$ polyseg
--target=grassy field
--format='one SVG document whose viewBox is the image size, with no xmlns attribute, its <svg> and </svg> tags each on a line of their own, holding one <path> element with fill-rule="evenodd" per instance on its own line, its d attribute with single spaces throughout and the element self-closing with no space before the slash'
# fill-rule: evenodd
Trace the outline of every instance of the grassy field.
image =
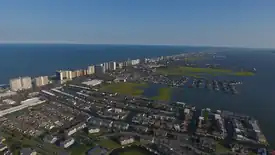
<svg viewBox="0 0 275 155">
<path fill-rule="evenodd" d="M 93 147 L 93 145 L 82 145 L 84 144 L 73 147 L 70 149 L 71 155 L 85 155 L 87 151 Z"/>
<path fill-rule="evenodd" d="M 214 76 L 221 75 L 226 75 L 243 76 L 252 76 L 255 74 L 252 72 L 245 71 L 235 72 L 231 70 L 226 69 L 222 69 L 206 68 L 192 67 L 180 66 L 182 67 L 160 68 L 157 69 L 157 73 L 167 75 L 176 75 L 193 76 L 210 75 Z"/>
<path fill-rule="evenodd" d="M 255 73 L 246 71 L 242 71 L 238 72 L 235 72 L 234 75 L 237 76 L 251 76 L 255 75 Z"/>
<path fill-rule="evenodd" d="M 223 153 L 230 152 L 230 150 L 222 145 L 218 143 L 216 145 L 216 152 L 219 153 Z"/>
<path fill-rule="evenodd" d="M 98 144 L 105 148 L 112 149 L 118 148 L 122 146 L 121 145 L 114 141 L 109 139 L 106 139 L 99 141 Z"/>
<path fill-rule="evenodd" d="M 103 86 L 101 89 L 103 91 L 115 92 L 121 94 L 136 96 L 138 96 L 142 95 L 144 91 L 144 90 L 142 89 L 147 87 L 147 84 L 145 83 L 134 83 L 126 82 L 123 82 L 119 83 L 114 83 Z"/>
<path fill-rule="evenodd" d="M 153 98 L 151 99 L 165 101 L 170 101 L 172 92 L 172 89 L 168 87 L 164 87 L 166 88 L 161 88 L 160 87 L 158 96 L 151 97 Z"/>
<path fill-rule="evenodd" d="M 20 148 L 26 147 L 30 147 L 35 149 L 38 152 L 43 154 L 47 154 L 55 152 L 66 151 L 62 148 L 58 147 L 58 146 L 47 143 L 42 143 L 44 142 L 40 139 L 36 138 L 27 138 L 22 135 L 19 133 L 14 131 L 12 134 L 8 132 L 3 132 L 0 132 L 6 139 L 7 140 L 3 143 L 7 144 L 14 154 L 20 150 Z M 39 145 L 43 147 L 43 148 L 37 146 Z M 18 147 L 13 147 L 16 146 Z"/>
</svg>

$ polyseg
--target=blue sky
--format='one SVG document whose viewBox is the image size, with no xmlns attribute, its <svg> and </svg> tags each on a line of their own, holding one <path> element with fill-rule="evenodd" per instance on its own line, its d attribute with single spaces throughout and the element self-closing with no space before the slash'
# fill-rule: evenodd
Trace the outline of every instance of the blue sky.
<svg viewBox="0 0 275 155">
<path fill-rule="evenodd" d="M 275 0 L 168 0 L 0 0 L 0 42 L 67 42 L 101 44 L 162 44 L 195 45 L 228 46 L 255 47 L 275 47 Z"/>
</svg>

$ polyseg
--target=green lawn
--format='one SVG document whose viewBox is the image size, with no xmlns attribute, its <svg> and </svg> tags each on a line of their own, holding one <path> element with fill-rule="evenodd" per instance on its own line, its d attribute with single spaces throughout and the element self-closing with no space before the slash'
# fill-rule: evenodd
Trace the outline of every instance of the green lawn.
<svg viewBox="0 0 275 155">
<path fill-rule="evenodd" d="M 118 152 L 118 155 L 150 155 L 154 154 L 148 151 L 143 148 L 136 147 L 134 146 L 135 147 L 131 147 L 129 148 L 125 147 L 125 148 Z"/>
<path fill-rule="evenodd" d="M 166 88 L 161 88 L 160 87 L 158 96 L 151 97 L 153 98 L 151 99 L 165 101 L 170 101 L 172 92 L 172 89 L 169 87 L 164 87 Z"/>
<path fill-rule="evenodd" d="M 255 73 L 246 71 L 242 71 L 238 72 L 235 72 L 234 75 L 237 76 L 251 76 L 255 75 Z"/>
<path fill-rule="evenodd" d="M 38 152 L 46 154 L 49 154 L 49 152 L 58 152 L 64 150 L 64 149 L 52 144 L 40 142 L 42 141 L 36 138 L 27 138 L 22 135 L 19 133 L 15 131 L 11 133 L 7 132 L 0 132 L 6 139 L 6 140 L 4 143 L 8 145 L 10 147 L 12 147 L 12 149 L 10 149 L 14 152 L 16 152 L 19 150 L 14 148 L 12 146 L 15 144 L 19 147 L 21 148 L 26 147 L 30 147 L 36 149 Z M 43 146 L 44 150 L 36 146 L 39 145 Z"/>
<path fill-rule="evenodd" d="M 94 146 L 91 145 L 78 145 L 74 147 L 73 147 L 70 149 L 71 155 L 85 155 L 86 152 Z"/>
<path fill-rule="evenodd" d="M 243 76 L 253 76 L 254 74 L 253 72 L 243 71 L 235 72 L 231 70 L 225 69 L 204 68 L 197 67 L 193 67 L 179 66 L 181 67 L 177 67 L 159 68 L 157 69 L 157 73 L 167 75 L 177 75 L 192 76 L 209 75 L 215 76 L 220 75 L 226 75 Z"/>
<path fill-rule="evenodd" d="M 117 93 L 127 95 L 138 96 L 142 95 L 144 91 L 144 90 L 142 89 L 147 87 L 147 84 L 145 83 L 137 83 L 123 82 L 119 82 L 121 83 L 117 83 L 107 84 L 100 89 L 103 91 L 115 92 Z"/>
<path fill-rule="evenodd" d="M 250 152 L 252 151 L 248 152 L 248 155 L 258 155 L 254 152 Z"/>
<path fill-rule="evenodd" d="M 99 140 L 98 144 L 101 145 L 101 146 L 109 149 L 113 149 L 121 147 L 121 145 L 114 141 L 109 139 L 104 139 L 100 141 Z"/>
<path fill-rule="evenodd" d="M 230 150 L 222 145 L 218 143 L 216 145 L 216 152 L 219 153 L 223 153 L 230 152 Z"/>
</svg>

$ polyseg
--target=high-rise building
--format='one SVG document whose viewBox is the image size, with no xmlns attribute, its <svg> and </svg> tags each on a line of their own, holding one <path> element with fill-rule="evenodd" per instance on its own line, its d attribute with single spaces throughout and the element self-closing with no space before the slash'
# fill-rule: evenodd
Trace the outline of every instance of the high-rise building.
<svg viewBox="0 0 275 155">
<path fill-rule="evenodd" d="M 63 80 L 65 77 L 64 71 L 60 70 L 58 71 L 56 71 L 56 78 L 59 80 Z"/>
<path fill-rule="evenodd" d="M 108 71 L 109 69 L 109 63 L 107 62 L 106 61 L 103 65 L 105 71 Z"/>
<path fill-rule="evenodd" d="M 66 71 L 66 79 L 72 79 L 72 71 Z"/>
<path fill-rule="evenodd" d="M 128 65 L 128 61 L 124 61 L 123 63 L 123 67 L 127 67 Z"/>
<path fill-rule="evenodd" d="M 13 78 L 15 79 L 10 79 L 10 89 L 13 91 L 17 91 L 22 89 L 21 78 Z"/>
<path fill-rule="evenodd" d="M 87 74 L 87 70 L 85 68 L 83 71 L 83 75 L 86 76 Z"/>
<path fill-rule="evenodd" d="M 140 59 L 134 59 L 136 60 L 131 60 L 131 65 L 136 65 L 140 63 Z"/>
<path fill-rule="evenodd" d="M 95 73 L 98 74 L 104 74 L 105 72 L 105 68 L 103 64 L 99 64 L 101 65 L 96 65 L 95 68 Z"/>
<path fill-rule="evenodd" d="M 72 78 L 78 77 L 77 76 L 77 71 L 72 71 Z"/>
<path fill-rule="evenodd" d="M 109 69 L 112 70 L 116 70 L 116 62 L 110 62 L 109 65 Z"/>
<path fill-rule="evenodd" d="M 121 68 L 119 69 L 123 68 L 123 62 L 119 62 L 121 63 L 117 63 L 117 68 Z"/>
<path fill-rule="evenodd" d="M 47 85 L 49 83 L 48 76 L 39 76 L 41 77 L 36 77 L 34 80 L 34 82 L 37 87 Z"/>
<path fill-rule="evenodd" d="M 88 66 L 87 73 L 89 75 L 96 73 L 95 72 L 95 66 L 91 65 L 93 66 Z"/>
<path fill-rule="evenodd" d="M 57 71 L 56 74 L 57 79 L 61 80 L 61 81 L 65 79 L 72 79 L 73 77 L 72 71 L 65 71 L 59 70 L 61 71 Z"/>
<path fill-rule="evenodd" d="M 80 72 L 80 76 L 83 76 L 84 74 L 84 70 L 80 69 L 79 72 Z"/>
<path fill-rule="evenodd" d="M 32 82 L 31 77 L 22 77 L 21 80 L 22 89 L 28 89 L 32 88 Z"/>
<path fill-rule="evenodd" d="M 76 72 L 76 77 L 79 77 L 81 75 L 81 71 L 79 70 L 74 71 Z"/>
<path fill-rule="evenodd" d="M 126 62 L 126 66 L 128 66 L 132 65 L 132 61 L 129 57 Z"/>
<path fill-rule="evenodd" d="M 10 89 L 14 91 L 22 90 L 24 89 L 28 89 L 32 88 L 32 82 L 31 77 L 18 77 L 20 78 L 15 78 L 10 80 Z"/>
<path fill-rule="evenodd" d="M 35 86 L 39 87 L 43 85 L 43 80 L 41 76 L 40 77 L 36 77 L 34 80 L 34 82 Z"/>
<path fill-rule="evenodd" d="M 132 60 L 128 58 L 127 60 L 123 62 L 123 65 L 124 67 L 132 65 Z"/>
</svg>

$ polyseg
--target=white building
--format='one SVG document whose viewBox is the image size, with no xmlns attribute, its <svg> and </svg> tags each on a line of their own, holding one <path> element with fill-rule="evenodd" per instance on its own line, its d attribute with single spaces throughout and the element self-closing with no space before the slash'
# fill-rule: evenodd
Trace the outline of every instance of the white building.
<svg viewBox="0 0 275 155">
<path fill-rule="evenodd" d="M 16 92 L 10 91 L 9 90 L 3 93 L 0 93 L 0 98 L 6 97 L 13 96 L 17 94 Z"/>
<path fill-rule="evenodd" d="M 45 102 L 46 102 L 45 100 L 41 100 L 38 98 L 31 98 L 33 99 L 28 99 L 24 101 L 21 102 L 21 105 L 15 106 L 16 107 L 11 107 L 11 108 L 0 111 L 0 117 L 5 116 L 7 114 L 13 113 L 13 112 L 21 110 L 28 107 L 33 106 L 44 103 Z"/>
<path fill-rule="evenodd" d="M 198 126 L 200 129 L 204 120 L 204 117 L 200 116 L 199 119 Z"/>
<path fill-rule="evenodd" d="M 72 79 L 73 78 L 72 73 L 72 71 L 66 71 L 66 78 L 68 79 Z"/>
<path fill-rule="evenodd" d="M 59 80 L 63 80 L 65 77 L 64 71 L 60 70 L 58 71 L 56 71 L 56 78 Z"/>
<path fill-rule="evenodd" d="M 66 131 L 65 132 L 67 136 L 70 136 L 77 132 L 76 128 L 73 128 L 69 129 Z"/>
<path fill-rule="evenodd" d="M 91 65 L 93 66 L 88 66 L 87 73 L 89 75 L 96 73 L 95 72 L 95 66 Z"/>
<path fill-rule="evenodd" d="M 0 152 L 2 152 L 7 149 L 8 149 L 7 145 L 3 144 L 0 144 Z"/>
<path fill-rule="evenodd" d="M 3 103 L 7 104 L 12 105 L 16 103 L 14 100 L 8 99 L 6 99 L 2 101 Z"/>
<path fill-rule="evenodd" d="M 70 138 L 66 139 L 66 140 L 61 142 L 60 145 L 61 147 L 66 148 L 67 148 L 74 144 L 75 141 L 74 138 Z"/>
<path fill-rule="evenodd" d="M 15 79 L 10 79 L 10 83 L 9 81 L 10 85 L 10 89 L 13 91 L 17 91 L 22 89 L 21 78 L 13 78 Z"/>
<path fill-rule="evenodd" d="M 32 82 L 31 77 L 18 77 L 20 78 L 11 79 L 10 82 L 10 88 L 12 91 L 16 91 L 25 89 L 29 89 L 32 88 Z"/>
<path fill-rule="evenodd" d="M 118 65 L 118 68 L 122 69 L 120 68 L 123 68 L 123 62 L 119 62 L 121 63 L 118 63 L 117 67 Z"/>
<path fill-rule="evenodd" d="M 184 112 L 185 114 L 189 114 L 190 113 L 190 109 L 186 108 L 185 107 Z"/>
<path fill-rule="evenodd" d="M 56 136 L 48 135 L 46 135 L 43 140 L 48 143 L 54 144 L 58 139 Z"/>
<path fill-rule="evenodd" d="M 102 65 L 104 64 L 99 64 L 101 65 L 96 65 L 95 68 L 95 73 L 98 74 L 104 74 L 105 72 L 106 71 L 104 66 Z"/>
<path fill-rule="evenodd" d="M 78 130 L 81 130 L 87 127 L 86 123 L 81 123 L 77 125 L 74 127 Z"/>
<path fill-rule="evenodd" d="M 140 59 L 134 59 L 136 60 L 131 60 L 131 65 L 136 65 L 140 63 Z"/>
<path fill-rule="evenodd" d="M 67 71 L 61 70 L 57 71 L 56 70 L 56 75 L 57 79 L 62 81 L 62 80 L 66 79 L 71 80 L 73 77 L 72 71 L 68 71 L 67 69 Z"/>
<path fill-rule="evenodd" d="M 105 71 L 109 71 L 110 69 L 109 63 L 107 62 L 106 61 L 103 65 L 105 69 Z"/>
<path fill-rule="evenodd" d="M 109 65 L 109 69 L 112 70 L 116 70 L 116 62 L 110 62 Z"/>
<path fill-rule="evenodd" d="M 37 87 L 47 85 L 49 83 L 48 76 L 39 76 L 41 77 L 36 77 L 34 80 L 34 82 Z"/>
<path fill-rule="evenodd" d="M 89 133 L 91 134 L 100 132 L 100 129 L 96 127 L 90 127 L 88 130 Z"/>
<path fill-rule="evenodd" d="M 126 82 L 127 80 L 127 78 L 121 77 L 116 77 L 118 78 L 114 79 L 114 82 Z"/>
<path fill-rule="evenodd" d="M 71 136 L 72 135 L 78 131 L 85 128 L 86 127 L 87 127 L 86 123 L 81 123 L 71 128 L 66 131 L 65 132 L 67 136 Z"/>
<path fill-rule="evenodd" d="M 134 138 L 132 137 L 121 137 L 120 140 L 119 140 L 121 145 L 126 145 L 134 142 Z"/>
<path fill-rule="evenodd" d="M 86 81 L 81 83 L 89 86 L 95 86 L 100 84 L 104 81 L 103 80 L 93 79 L 95 80 Z"/>
<path fill-rule="evenodd" d="M 6 138 L 1 136 L 0 137 L 0 142 L 1 144 L 6 141 Z"/>
<path fill-rule="evenodd" d="M 56 136 L 48 135 L 46 135 L 43 140 L 48 143 L 54 144 L 58 139 Z"/>
<path fill-rule="evenodd" d="M 21 79 L 22 89 L 28 89 L 32 88 L 32 82 L 31 77 L 22 77 Z"/>
</svg>

